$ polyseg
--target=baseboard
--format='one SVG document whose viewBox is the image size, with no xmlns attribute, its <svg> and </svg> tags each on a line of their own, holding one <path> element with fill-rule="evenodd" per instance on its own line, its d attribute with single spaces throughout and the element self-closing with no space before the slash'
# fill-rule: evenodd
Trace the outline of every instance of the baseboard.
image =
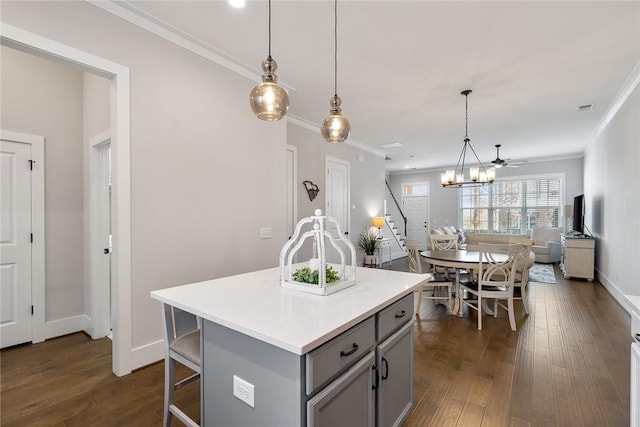
<svg viewBox="0 0 640 427">
<path fill-rule="evenodd" d="M 77 332 L 83 331 L 86 329 L 87 321 L 90 320 L 85 314 L 66 318 L 45 322 L 44 327 L 44 339 L 48 339 Z"/>
<path fill-rule="evenodd" d="M 625 310 L 630 316 L 633 310 L 623 292 L 611 281 L 603 274 L 597 269 L 595 269 L 596 277 L 605 288 L 624 310 Z"/>
<path fill-rule="evenodd" d="M 154 342 L 133 348 L 131 352 L 131 359 L 129 363 L 131 370 L 134 370 L 148 365 L 164 359 L 165 353 L 164 340 L 159 340 Z"/>
</svg>

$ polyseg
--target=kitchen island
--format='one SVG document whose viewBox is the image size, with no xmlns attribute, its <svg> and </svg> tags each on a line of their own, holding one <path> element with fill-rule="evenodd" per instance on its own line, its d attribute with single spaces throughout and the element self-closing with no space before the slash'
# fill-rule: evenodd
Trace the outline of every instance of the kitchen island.
<svg viewBox="0 0 640 427">
<path fill-rule="evenodd" d="M 151 292 L 152 298 L 194 314 L 202 318 L 201 426 L 252 426 L 393 425 L 406 417 L 413 401 L 413 293 L 432 276 L 357 267 L 356 285 L 330 295 L 320 296 L 283 288 L 279 284 L 279 267 Z"/>
</svg>

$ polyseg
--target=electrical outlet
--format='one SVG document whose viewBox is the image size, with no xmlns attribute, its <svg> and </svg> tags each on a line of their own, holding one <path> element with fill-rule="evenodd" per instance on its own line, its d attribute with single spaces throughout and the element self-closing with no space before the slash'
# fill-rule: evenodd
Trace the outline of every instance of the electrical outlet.
<svg viewBox="0 0 640 427">
<path fill-rule="evenodd" d="M 268 239 L 272 237 L 272 229 L 269 227 L 262 227 L 264 228 L 260 228 L 260 238 L 263 239 Z"/>
<path fill-rule="evenodd" d="M 254 385 L 234 375 L 233 378 L 233 395 L 237 398 L 253 408 L 254 406 Z"/>
</svg>

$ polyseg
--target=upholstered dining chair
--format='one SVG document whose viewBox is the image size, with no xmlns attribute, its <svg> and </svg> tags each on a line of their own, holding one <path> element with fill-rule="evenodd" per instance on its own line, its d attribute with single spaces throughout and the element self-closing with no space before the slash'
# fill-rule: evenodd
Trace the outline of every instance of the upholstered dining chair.
<svg viewBox="0 0 640 427">
<path fill-rule="evenodd" d="M 174 404 L 174 395 L 176 390 L 200 378 L 201 370 L 201 343 L 199 319 L 194 315 L 167 304 L 162 303 L 163 322 L 165 326 L 165 376 L 163 427 L 171 426 L 171 416 L 178 418 L 181 422 L 190 427 L 198 427 L 199 425 Z M 194 373 L 176 383 L 176 361 L 190 368 Z"/>
<path fill-rule="evenodd" d="M 416 315 L 419 315 L 422 299 L 438 300 L 447 302 L 447 309 L 450 314 L 452 310 L 452 286 L 453 282 L 447 277 L 432 270 L 433 278 L 419 289 L 418 294 L 418 299 L 416 311 Z M 421 274 L 423 273 L 421 260 L 416 239 L 405 239 L 405 244 L 408 254 L 409 272 Z M 431 295 L 427 294 L 431 291 Z"/>
<path fill-rule="evenodd" d="M 513 296 L 516 273 L 517 256 L 523 251 L 522 244 L 492 244 L 480 243 L 479 250 L 478 276 L 477 280 L 460 280 L 459 292 L 466 292 L 475 296 L 475 299 L 460 299 L 463 304 L 477 311 L 477 329 L 482 331 L 482 321 L 483 299 L 494 299 L 493 316 L 497 317 L 499 307 L 506 309 L 508 313 L 511 330 L 516 331 Z M 507 301 L 506 306 L 500 301 Z"/>
</svg>

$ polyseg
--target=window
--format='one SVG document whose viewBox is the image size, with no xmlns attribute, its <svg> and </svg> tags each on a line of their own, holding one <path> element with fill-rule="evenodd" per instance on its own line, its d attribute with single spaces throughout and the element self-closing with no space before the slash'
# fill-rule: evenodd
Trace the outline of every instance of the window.
<svg viewBox="0 0 640 427">
<path fill-rule="evenodd" d="M 420 183 L 418 184 L 407 184 L 403 185 L 403 196 L 427 196 L 429 192 L 429 188 L 427 183 Z"/>
<path fill-rule="evenodd" d="M 461 206 L 462 226 L 464 230 L 477 232 L 515 234 L 529 234 L 535 226 L 557 227 L 559 223 L 562 181 L 562 177 L 541 177 L 539 178 L 522 178 L 498 181 L 491 185 L 462 188 L 461 193 Z"/>
</svg>

